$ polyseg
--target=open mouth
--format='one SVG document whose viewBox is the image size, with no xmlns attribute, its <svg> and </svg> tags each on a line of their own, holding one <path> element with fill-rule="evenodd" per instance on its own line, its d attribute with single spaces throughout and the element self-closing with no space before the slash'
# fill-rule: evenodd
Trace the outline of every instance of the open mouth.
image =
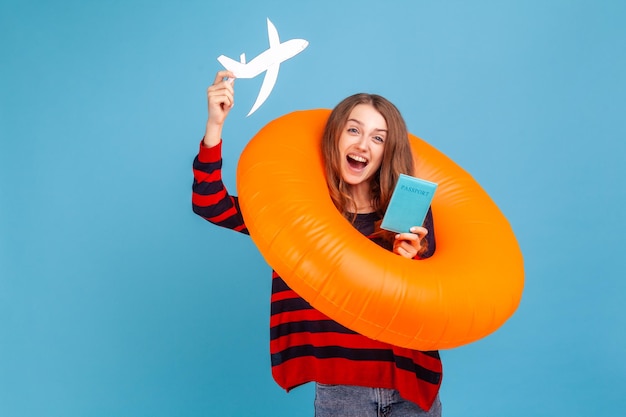
<svg viewBox="0 0 626 417">
<path fill-rule="evenodd" d="M 356 170 L 361 170 L 365 168 L 368 164 L 369 161 L 365 158 L 361 156 L 354 154 L 349 154 L 345 157 L 350 167 Z"/>
</svg>

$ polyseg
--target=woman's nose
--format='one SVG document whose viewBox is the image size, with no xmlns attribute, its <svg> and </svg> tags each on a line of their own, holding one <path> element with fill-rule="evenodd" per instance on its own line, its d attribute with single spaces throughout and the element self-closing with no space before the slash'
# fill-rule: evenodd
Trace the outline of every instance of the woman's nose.
<svg viewBox="0 0 626 417">
<path fill-rule="evenodd" d="M 367 145 L 367 137 L 364 135 L 362 135 L 358 137 L 357 144 L 356 144 L 359 149 L 365 150 Z"/>
</svg>

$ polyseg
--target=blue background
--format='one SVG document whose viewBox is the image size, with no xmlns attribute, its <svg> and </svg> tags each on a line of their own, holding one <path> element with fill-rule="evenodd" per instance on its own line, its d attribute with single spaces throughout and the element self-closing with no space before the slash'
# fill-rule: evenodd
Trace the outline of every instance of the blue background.
<svg viewBox="0 0 626 417">
<path fill-rule="evenodd" d="M 380 93 L 398 104 L 412 132 L 430 142 L 474 175 L 510 219 L 525 257 L 526 288 L 518 311 L 498 332 L 474 344 L 442 352 L 445 374 L 441 395 L 446 416 L 563 416 L 618 415 L 626 408 L 626 258 L 624 254 L 626 183 L 626 3 L 619 1 L 324 1 L 75 1 L 2 0 L 0 12 L 0 416 L 311 416 L 313 391 L 310 384 L 286 394 L 271 380 L 268 349 L 270 270 L 248 237 L 214 227 L 193 214 L 190 207 L 191 165 L 207 119 L 205 91 L 219 68 L 217 55 L 253 57 L 267 48 L 267 16 L 275 23 L 281 39 L 306 38 L 311 44 L 304 52 L 282 65 L 276 86 L 265 105 L 247 119 L 262 79 L 237 81 L 237 103 L 224 130 L 226 183 L 234 190 L 236 161 L 247 140 L 269 121 L 292 110 L 334 106 L 342 97 L 361 91 Z"/>
</svg>

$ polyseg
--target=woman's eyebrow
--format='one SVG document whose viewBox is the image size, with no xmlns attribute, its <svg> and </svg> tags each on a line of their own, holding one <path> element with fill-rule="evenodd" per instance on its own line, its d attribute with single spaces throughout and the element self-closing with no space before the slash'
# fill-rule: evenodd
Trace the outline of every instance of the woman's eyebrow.
<svg viewBox="0 0 626 417">
<path fill-rule="evenodd" d="M 356 119 L 348 119 L 347 122 L 353 122 L 362 126 L 363 126 L 363 123 L 360 121 Z M 375 128 L 374 130 L 382 132 L 388 132 L 388 130 L 387 129 Z"/>
</svg>

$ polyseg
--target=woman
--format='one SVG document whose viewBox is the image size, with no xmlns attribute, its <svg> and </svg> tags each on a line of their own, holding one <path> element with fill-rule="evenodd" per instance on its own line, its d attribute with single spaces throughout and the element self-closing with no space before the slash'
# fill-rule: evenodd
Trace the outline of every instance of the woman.
<svg viewBox="0 0 626 417">
<path fill-rule="evenodd" d="M 367 338 L 344 327 L 315 309 L 297 294 L 274 271 L 272 283 L 270 330 L 270 347 L 273 377 L 286 391 L 308 382 L 316 382 L 315 417 L 382 416 L 441 416 L 441 409 L 438 394 L 442 376 L 442 365 L 437 351 L 423 352 L 394 346 Z M 409 233 L 395 234 L 379 230 L 378 226 L 389 202 L 394 185 L 400 173 L 414 175 L 414 166 L 405 123 L 395 106 L 379 95 L 359 94 L 347 98 L 337 105 L 329 117 L 322 140 L 322 150 L 329 193 L 337 209 L 362 233 L 380 245 L 400 256 L 413 259 L 430 257 L 436 248 L 430 210 L 423 225 L 415 225 Z M 223 124 L 234 103 L 234 75 L 228 71 L 217 72 L 214 84 L 207 90 L 208 118 L 205 134 L 194 162 L 193 211 L 210 222 L 248 234 L 236 197 L 228 195 L 221 178 L 221 136 Z"/>
</svg>

